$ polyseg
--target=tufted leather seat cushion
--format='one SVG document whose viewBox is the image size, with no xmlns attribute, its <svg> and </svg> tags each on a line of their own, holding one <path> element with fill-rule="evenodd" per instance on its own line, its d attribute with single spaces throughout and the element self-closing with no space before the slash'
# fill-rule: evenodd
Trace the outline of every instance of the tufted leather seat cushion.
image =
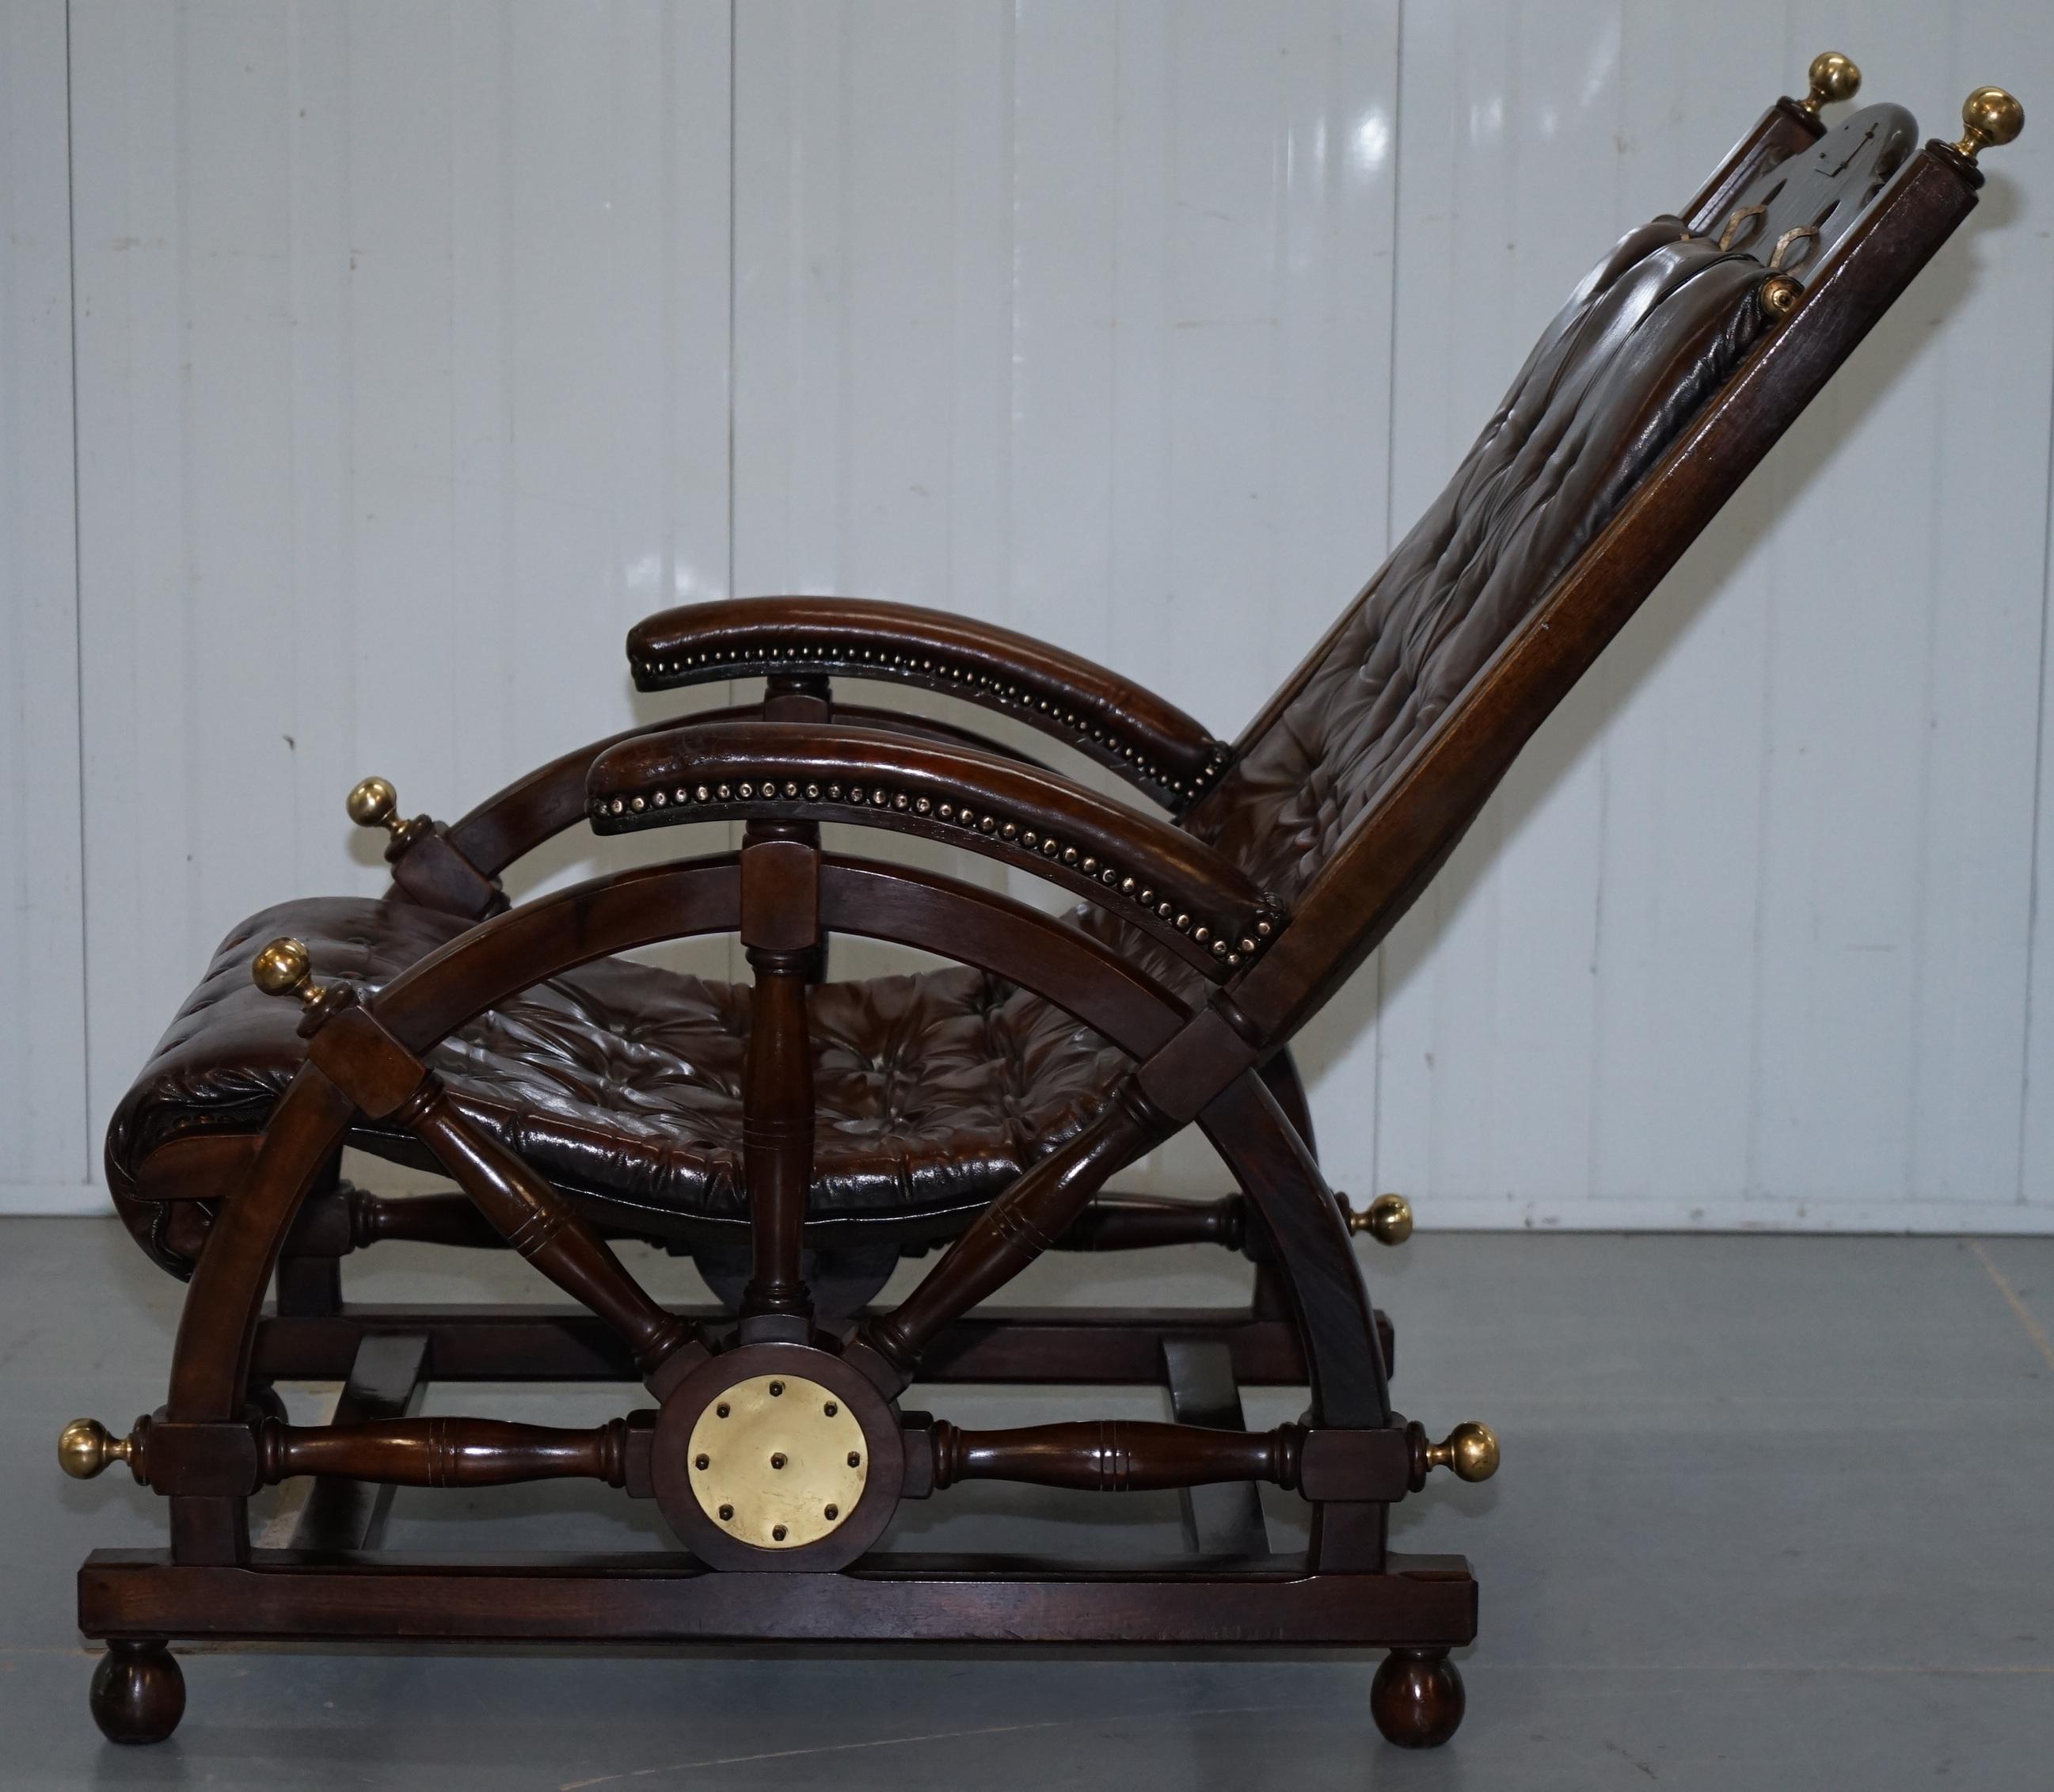
<svg viewBox="0 0 2054 1792">
<path fill-rule="evenodd" d="M 1300 673 L 1288 700 L 1186 822 L 1262 884 L 1294 905 L 1343 836 L 1375 801 L 1399 766 L 1606 523 L 1701 405 L 1726 380 L 1765 325 L 1755 295 L 1765 272 L 1754 256 L 1689 236 L 1679 219 L 1662 217 L 1630 232 L 1572 294 L 1444 491 Z"/>
<path fill-rule="evenodd" d="M 619 959 L 600 961 L 536 986 L 452 1034 L 430 1059 L 461 1109 L 607 1220 L 662 1233 L 681 1218 L 742 1219 L 740 1087 L 752 996 L 750 988 Z M 1128 1060 L 1099 1036 L 1038 997 L 967 967 L 818 986 L 809 997 L 817 1114 L 813 1210 L 822 1215 L 942 1216 L 973 1211 L 1088 1120 Z M 169 1141 L 203 1132 L 256 1132 L 304 1059 L 296 1003 L 262 995 L 250 982 L 250 963 L 265 941 L 286 932 L 305 941 L 324 979 L 349 980 L 367 994 L 465 929 L 464 921 L 399 900 L 317 898 L 284 904 L 258 915 L 230 933 L 113 1118 L 106 1148 L 110 1184 L 132 1228 L 167 1268 L 190 1267 L 166 1242 L 161 1203 L 140 1199 L 136 1183 L 145 1158 Z M 428 1162 L 409 1138 L 364 1127 L 351 1142 L 400 1161 Z"/>
</svg>

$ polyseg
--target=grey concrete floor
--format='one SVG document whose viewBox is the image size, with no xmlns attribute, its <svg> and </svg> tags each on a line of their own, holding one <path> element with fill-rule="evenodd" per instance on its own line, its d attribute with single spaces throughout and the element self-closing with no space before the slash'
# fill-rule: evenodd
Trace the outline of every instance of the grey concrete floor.
<svg viewBox="0 0 2054 1792">
<path fill-rule="evenodd" d="M 119 1751 L 100 1740 L 85 1704 L 93 1656 L 73 1629 L 73 1573 L 90 1547 L 161 1542 L 158 1503 L 117 1472 L 88 1484 L 62 1480 L 52 1449 L 61 1424 L 82 1412 L 119 1424 L 159 1402 L 182 1289 L 149 1267 L 111 1221 L 0 1221 L 0 1786 L 584 1789 L 818 1787 L 1428 1788 L 2054 1786 L 2054 1240 L 1429 1235 L 1367 1259 L 1378 1298 L 1398 1325 L 1398 1404 L 1435 1428 L 1479 1416 L 1500 1430 L 1505 1467 L 1483 1487 L 1438 1482 L 1396 1516 L 1399 1547 L 1466 1552 L 1483 1589 L 1480 1642 L 1462 1655 L 1470 1716 L 1446 1751 L 1412 1757 L 1381 1744 L 1365 1708 L 1371 1660 L 1356 1656 L 979 1650 L 536 1652 L 181 1649 L 190 1701 L 182 1729 L 157 1749 Z M 564 1483 L 484 1495 L 402 1493 L 388 1542 L 393 1548 L 613 1547 L 659 1540 L 651 1510 L 599 1489 Z M 1026 1543 L 1111 1554 L 1177 1546 L 1171 1497 L 1061 1495 L 976 1487 L 931 1502 L 900 1535 L 926 1548 Z M 1017 1292 L 1025 1299 L 1231 1301 L 1237 1286 L 1225 1259 L 1182 1253 L 1045 1264 Z M 518 1262 L 381 1247 L 351 1286 L 366 1298 L 537 1298 Z M 915 1396 L 944 1416 L 1009 1423 L 1099 1412 L 1159 1412 L 1159 1397 L 934 1389 Z M 430 1408 L 572 1422 L 623 1409 L 613 1389 L 452 1389 Z M 690 1272 L 658 1258 L 636 1261 L 663 1292 L 695 1298 Z M 1250 1422 L 1273 1424 L 1299 1404 L 1285 1392 L 1253 1399 Z M 1296 1522 L 1289 1495 L 1270 1507 L 1278 1536 Z M 319 1390 L 286 1390 L 297 1412 L 313 1412 Z"/>
</svg>

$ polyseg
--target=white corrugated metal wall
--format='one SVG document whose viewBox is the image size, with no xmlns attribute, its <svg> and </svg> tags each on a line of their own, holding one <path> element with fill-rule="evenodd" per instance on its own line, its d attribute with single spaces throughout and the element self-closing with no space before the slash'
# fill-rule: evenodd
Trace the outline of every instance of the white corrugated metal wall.
<svg viewBox="0 0 2054 1792">
<path fill-rule="evenodd" d="M 444 815 L 543 757 L 659 709 L 628 689 L 620 638 L 647 610 L 723 592 L 832 589 L 951 606 L 1029 628 L 1133 671 L 1226 733 L 1251 711 L 1437 487 L 1564 291 L 1620 228 L 1680 200 L 1762 105 L 1830 45 L 1946 134 L 1968 87 L 2004 81 L 2036 116 L 1991 169 L 1982 208 L 1540 737 L 1433 891 L 1306 1042 L 1324 1155 L 1344 1187 L 1407 1188 L 1430 1223 L 2031 1228 L 2054 1223 L 2054 952 L 2035 949 L 2035 887 L 2054 887 L 2045 737 L 2050 408 L 2054 408 L 2054 16 L 2035 4 L 1325 0 L 784 0 L 374 5 L 0 0 L 0 522 L 6 638 L 0 1210 L 93 1207 L 98 1128 L 219 935 L 252 908 L 301 892 L 376 887 L 376 853 L 342 821 L 340 792 L 372 768 Z M 1161 1187 L 1201 1185 L 1201 1156 L 1180 1146 L 1155 1168 Z"/>
</svg>

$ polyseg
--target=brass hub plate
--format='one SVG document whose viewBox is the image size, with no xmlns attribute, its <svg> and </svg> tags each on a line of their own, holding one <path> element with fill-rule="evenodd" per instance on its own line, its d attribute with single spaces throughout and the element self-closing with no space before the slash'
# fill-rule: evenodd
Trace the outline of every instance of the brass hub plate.
<svg viewBox="0 0 2054 1792">
<path fill-rule="evenodd" d="M 835 1532 L 855 1509 L 868 1481 L 870 1451 L 863 1429 L 843 1400 L 817 1382 L 798 1375 L 764 1375 L 738 1381 L 722 1392 L 701 1412 L 689 1439 L 690 1485 L 700 1508 L 721 1530 L 746 1544 L 769 1550 L 797 1549 Z"/>
</svg>

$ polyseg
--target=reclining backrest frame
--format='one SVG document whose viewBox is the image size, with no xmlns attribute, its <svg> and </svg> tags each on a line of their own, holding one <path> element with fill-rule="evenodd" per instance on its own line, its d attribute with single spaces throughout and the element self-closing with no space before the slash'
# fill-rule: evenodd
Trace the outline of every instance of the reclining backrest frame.
<svg viewBox="0 0 2054 1792">
<path fill-rule="evenodd" d="M 1596 537 L 1533 606 L 1389 775 L 1307 884 L 1281 938 L 1230 989 L 1244 1027 L 1275 1042 L 1287 1038 L 1372 951 L 1444 861 L 1528 739 L 1782 434 L 1975 204 L 1983 175 L 1958 148 L 1935 140 L 1910 153 L 1859 214 L 1839 221 L 1838 240 L 1798 267 L 1795 301 L 1680 432 Z M 1773 108 L 1694 201 L 1684 219 L 1698 234 L 1710 231 L 1752 184 L 1818 135 L 1815 121 L 1792 101 Z M 1354 605 L 1242 735 L 1237 754 L 1278 723 L 1353 616 Z"/>
</svg>

